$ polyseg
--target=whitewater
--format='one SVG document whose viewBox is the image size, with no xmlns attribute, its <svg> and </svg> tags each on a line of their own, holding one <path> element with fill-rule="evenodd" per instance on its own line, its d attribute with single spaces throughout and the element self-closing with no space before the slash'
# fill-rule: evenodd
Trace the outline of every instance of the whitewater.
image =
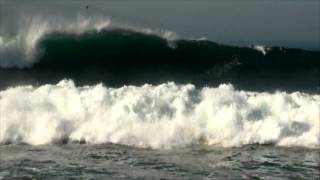
<svg viewBox="0 0 320 180">
<path fill-rule="evenodd" d="M 166 83 L 154 86 L 148 84 L 141 86 L 124 86 L 120 88 L 112 88 L 99 84 L 92 86 L 77 87 L 72 80 L 63 80 L 57 84 L 48 84 L 37 87 L 29 86 L 12 87 L 0 92 L 0 116 L 1 120 L 0 129 L 0 144 L 15 143 L 25 143 L 33 145 L 39 145 L 57 143 L 86 143 L 90 144 L 113 143 L 139 147 L 159 149 L 169 149 L 200 144 L 205 145 L 223 147 L 237 147 L 252 144 L 270 144 L 278 146 L 316 148 L 320 148 L 320 131 L 319 108 L 320 96 L 297 92 L 288 94 L 284 92 L 264 93 L 249 92 L 236 90 L 229 84 L 223 84 L 216 88 L 208 87 L 197 89 L 193 84 L 180 85 L 173 83 Z"/>
</svg>

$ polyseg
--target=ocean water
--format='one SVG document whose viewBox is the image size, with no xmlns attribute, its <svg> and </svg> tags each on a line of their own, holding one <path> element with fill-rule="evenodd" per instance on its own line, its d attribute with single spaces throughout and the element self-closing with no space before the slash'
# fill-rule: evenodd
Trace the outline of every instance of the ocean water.
<svg viewBox="0 0 320 180">
<path fill-rule="evenodd" d="M 121 145 L 113 144 L 88 145 L 84 144 L 49 145 L 33 146 L 23 144 L 0 146 L 1 154 L 0 175 L 2 179 L 317 179 L 319 176 L 319 163 L 320 159 L 318 150 L 299 148 L 275 147 L 271 145 L 250 145 L 242 147 L 231 148 L 227 148 L 203 146 L 194 146 L 172 150 L 162 150 L 144 149 Z"/>
<path fill-rule="evenodd" d="M 320 99 L 319 89 L 320 65 L 320 51 L 252 45 L 241 47 L 221 44 L 205 39 L 179 39 L 174 32 L 113 24 L 110 19 L 78 17 L 77 21 L 50 20 L 34 17 L 15 35 L 8 36 L 0 34 L 0 179 L 7 179 L 315 179 L 319 179 L 320 127 L 319 109 Z"/>
</svg>

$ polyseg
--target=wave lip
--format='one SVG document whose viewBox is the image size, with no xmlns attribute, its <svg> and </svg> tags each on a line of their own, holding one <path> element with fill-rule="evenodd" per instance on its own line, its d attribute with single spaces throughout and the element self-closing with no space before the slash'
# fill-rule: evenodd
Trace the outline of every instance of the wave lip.
<svg viewBox="0 0 320 180">
<path fill-rule="evenodd" d="M 320 148 L 320 143 L 319 135 L 320 131 L 319 108 L 320 96 L 296 92 L 289 94 L 284 92 L 268 93 L 257 93 L 235 90 L 231 85 L 223 84 L 216 88 L 207 88 L 197 89 L 192 85 L 177 85 L 173 83 L 168 83 L 155 86 L 150 85 L 136 86 L 124 86 L 120 88 L 109 88 L 102 85 L 78 87 L 70 80 L 64 80 L 55 85 L 44 85 L 39 87 L 25 86 L 10 88 L 0 92 L 1 108 L 1 118 L 0 143 L 26 143 L 34 145 L 47 144 L 64 141 L 94 143 L 113 143 L 129 145 L 139 147 L 149 147 L 159 149 L 168 149 L 200 144 L 228 147 L 241 146 L 249 144 L 273 144 L 279 146 L 300 146 L 310 148 Z"/>
</svg>

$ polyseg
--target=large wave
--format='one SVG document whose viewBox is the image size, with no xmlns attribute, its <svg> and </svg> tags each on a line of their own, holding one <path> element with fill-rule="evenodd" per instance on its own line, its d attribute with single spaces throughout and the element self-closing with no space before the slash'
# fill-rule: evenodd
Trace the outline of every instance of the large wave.
<svg viewBox="0 0 320 180">
<path fill-rule="evenodd" d="M 56 83 L 64 78 L 71 78 L 78 84 L 87 85 L 102 82 L 109 86 L 138 85 L 146 83 L 159 84 L 170 81 L 178 83 L 190 83 L 200 86 L 214 86 L 224 83 L 231 83 L 238 89 L 242 89 L 258 91 L 278 90 L 293 91 L 318 92 L 320 85 L 319 81 L 320 73 L 320 52 L 279 47 L 265 47 L 261 46 L 239 47 L 219 44 L 205 39 L 193 40 L 176 39 L 175 33 L 168 31 L 156 31 L 130 26 L 116 25 L 108 19 L 100 18 L 87 19 L 81 18 L 71 23 L 67 21 L 51 21 L 35 18 L 30 21 L 28 26 L 15 36 L 10 38 L 0 37 L 0 89 L 15 85 L 28 84 L 35 84 Z"/>
<path fill-rule="evenodd" d="M 120 29 L 147 34 L 152 34 L 161 37 L 170 41 L 176 38 L 176 34 L 174 32 L 166 30 L 152 30 L 149 28 L 144 28 L 127 24 L 123 24 L 111 21 L 111 19 L 106 17 L 100 17 L 94 16 L 90 18 L 78 15 L 76 19 L 66 19 L 61 17 L 53 19 L 48 17 L 44 18 L 36 16 L 22 18 L 22 22 L 16 28 L 18 29 L 16 33 L 6 33 L 10 35 L 0 35 L 0 67 L 5 68 L 12 68 L 16 67 L 21 68 L 29 67 L 41 60 L 43 49 L 39 49 L 39 43 L 49 35 L 54 33 L 71 34 L 79 36 L 88 32 L 94 32 L 98 33 L 104 30 L 111 30 L 115 28 L 122 28 Z"/>
<path fill-rule="evenodd" d="M 39 87 L 25 86 L 10 88 L 0 92 L 1 107 L 0 112 L 1 117 L 0 134 L 0 143 L 26 143 L 34 145 L 67 142 L 94 143 L 113 143 L 129 145 L 140 147 L 163 148 L 173 148 L 194 145 L 207 145 L 229 147 L 251 144 L 271 144 L 279 146 L 301 146 L 311 148 L 320 148 L 320 129 L 319 108 L 320 96 L 296 92 L 289 94 L 284 92 L 268 93 L 258 93 L 235 90 L 231 85 L 223 84 L 216 88 L 206 88 L 198 89 L 193 85 L 177 85 L 173 83 L 168 83 L 155 86 L 150 85 L 136 86 L 124 86 L 120 88 L 109 88 L 100 84 L 94 86 L 76 87 L 72 80 L 64 80 L 55 85 L 44 85 Z"/>
</svg>

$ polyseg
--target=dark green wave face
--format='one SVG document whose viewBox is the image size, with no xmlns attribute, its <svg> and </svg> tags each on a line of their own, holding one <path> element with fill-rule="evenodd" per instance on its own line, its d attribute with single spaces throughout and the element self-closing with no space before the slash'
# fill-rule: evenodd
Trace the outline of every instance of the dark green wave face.
<svg viewBox="0 0 320 180">
<path fill-rule="evenodd" d="M 43 52 L 38 62 L 28 69 L 0 69 L 0 78 L 6 77 L 6 81 L 1 80 L 1 88 L 16 83 L 53 83 L 65 78 L 70 78 L 79 84 L 94 84 L 100 81 L 110 86 L 135 85 L 150 83 L 155 84 L 170 81 L 174 81 L 178 83 L 192 83 L 198 86 L 216 85 L 222 83 L 232 83 L 236 88 L 261 91 L 278 90 L 294 91 L 299 90 L 310 92 L 316 92 L 319 88 L 320 66 L 320 52 L 276 47 L 269 48 L 265 54 L 253 48 L 222 45 L 207 40 L 181 40 L 169 41 L 160 37 L 127 30 L 114 29 L 98 32 L 94 31 L 81 34 L 53 33 L 46 36 L 41 40 L 37 47 Z"/>
</svg>

